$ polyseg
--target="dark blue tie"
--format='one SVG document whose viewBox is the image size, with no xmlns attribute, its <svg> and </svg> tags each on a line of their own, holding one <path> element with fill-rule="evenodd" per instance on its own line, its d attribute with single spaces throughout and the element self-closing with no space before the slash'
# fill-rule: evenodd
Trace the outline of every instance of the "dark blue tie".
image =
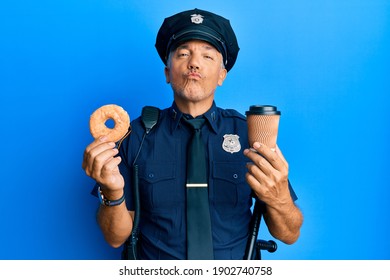
<svg viewBox="0 0 390 280">
<path fill-rule="evenodd" d="M 201 137 L 201 128 L 205 121 L 204 117 L 195 119 L 185 120 L 194 130 L 194 134 L 192 139 L 189 144 L 187 162 L 187 181 L 186 185 L 187 205 L 187 259 L 198 260 L 205 260 L 214 259 L 213 252 L 211 226 L 208 195 L 207 171 L 205 151 L 205 147 Z"/>
</svg>

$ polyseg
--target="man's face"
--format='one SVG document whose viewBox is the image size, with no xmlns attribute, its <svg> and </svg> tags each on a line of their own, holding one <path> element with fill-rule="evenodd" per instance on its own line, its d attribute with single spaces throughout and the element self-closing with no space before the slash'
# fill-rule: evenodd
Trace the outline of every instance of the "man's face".
<svg viewBox="0 0 390 280">
<path fill-rule="evenodd" d="M 226 76 L 227 72 L 222 63 L 222 55 L 210 44 L 206 42 L 198 40 L 193 40 L 182 44 L 174 51 L 170 55 L 170 59 L 165 70 L 166 81 L 170 83 L 174 92 L 176 101 L 182 103 L 194 103 L 206 101 L 208 103 L 214 99 L 214 93 L 217 86 L 221 86 Z"/>
</svg>

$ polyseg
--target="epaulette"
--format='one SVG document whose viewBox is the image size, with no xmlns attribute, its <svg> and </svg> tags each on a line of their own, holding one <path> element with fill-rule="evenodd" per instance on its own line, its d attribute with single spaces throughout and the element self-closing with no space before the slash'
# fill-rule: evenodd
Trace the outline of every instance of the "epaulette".
<svg viewBox="0 0 390 280">
<path fill-rule="evenodd" d="M 232 109 L 225 109 L 223 110 L 222 111 L 222 116 L 225 117 L 237 118 L 241 119 L 245 121 L 246 119 L 246 117 L 242 114 L 237 111 L 238 110 Z"/>
</svg>

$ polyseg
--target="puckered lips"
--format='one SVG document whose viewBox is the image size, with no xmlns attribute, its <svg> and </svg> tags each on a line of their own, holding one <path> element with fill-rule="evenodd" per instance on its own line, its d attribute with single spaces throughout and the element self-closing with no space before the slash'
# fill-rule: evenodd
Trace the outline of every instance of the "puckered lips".
<svg viewBox="0 0 390 280">
<path fill-rule="evenodd" d="M 185 75 L 188 79 L 199 80 L 203 77 L 202 76 L 199 72 L 192 71 L 190 71 L 185 74 Z"/>
</svg>

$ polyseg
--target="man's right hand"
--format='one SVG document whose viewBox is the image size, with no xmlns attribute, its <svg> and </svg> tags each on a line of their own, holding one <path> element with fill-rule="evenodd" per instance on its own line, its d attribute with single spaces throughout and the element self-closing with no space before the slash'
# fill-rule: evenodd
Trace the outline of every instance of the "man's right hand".
<svg viewBox="0 0 390 280">
<path fill-rule="evenodd" d="M 121 157 L 118 154 L 118 150 L 115 146 L 115 142 L 107 142 L 104 136 L 97 139 L 93 142 L 85 149 L 83 158 L 82 167 L 88 176 L 92 178 L 100 185 L 105 196 L 110 200 L 119 199 L 123 195 L 124 181 L 123 177 L 120 173 L 118 165 L 121 161 Z"/>
</svg>

